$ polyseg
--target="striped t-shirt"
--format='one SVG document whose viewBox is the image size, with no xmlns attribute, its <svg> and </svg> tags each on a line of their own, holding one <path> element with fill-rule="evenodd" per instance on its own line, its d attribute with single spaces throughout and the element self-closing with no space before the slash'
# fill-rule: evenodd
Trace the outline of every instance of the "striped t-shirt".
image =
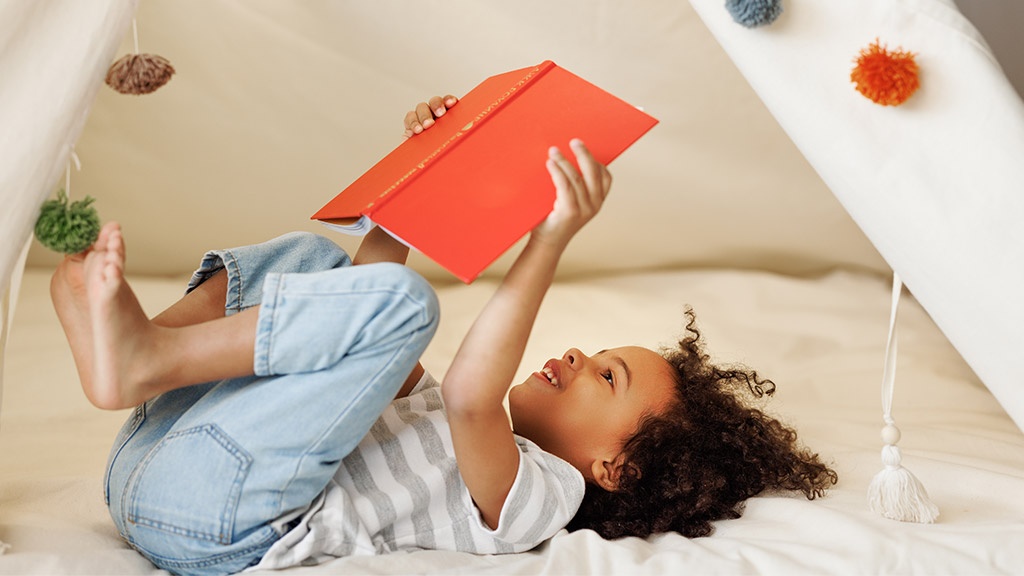
<svg viewBox="0 0 1024 576">
<path fill-rule="evenodd" d="M 520 452 L 519 470 L 501 512 L 497 529 L 490 529 L 482 519 L 458 471 L 448 423 L 438 382 L 426 373 L 407 397 L 393 400 L 354 451 L 345 458 L 328 486 L 301 516 L 297 524 L 276 542 L 255 568 L 274 569 L 303 564 L 312 564 L 347 555 L 372 555 L 404 550 L 429 549 L 449 550 L 483 554 L 512 553 L 530 550 L 563 528 L 575 514 L 584 496 L 584 477 L 564 460 L 545 452 L 525 438 L 515 436 Z"/>
</svg>

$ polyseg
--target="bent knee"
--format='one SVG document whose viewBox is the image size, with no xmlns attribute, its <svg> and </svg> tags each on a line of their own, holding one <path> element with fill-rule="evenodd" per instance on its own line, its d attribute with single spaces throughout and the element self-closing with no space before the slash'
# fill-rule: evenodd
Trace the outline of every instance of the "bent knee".
<svg viewBox="0 0 1024 576">
<path fill-rule="evenodd" d="M 292 232 L 269 241 L 280 244 L 282 248 L 299 253 L 340 252 L 344 252 L 344 250 L 327 237 L 309 232 Z"/>
<path fill-rule="evenodd" d="M 422 310 L 421 321 L 424 326 L 436 326 L 440 315 L 440 308 L 436 293 L 431 284 L 419 274 L 407 266 L 396 263 L 385 262 L 371 265 L 378 267 L 381 277 L 396 294 L 400 294 L 412 305 Z"/>
<path fill-rule="evenodd" d="M 295 231 L 276 237 L 275 241 L 296 249 L 318 249 L 327 249 L 337 247 L 335 243 L 329 239 L 321 235 L 310 232 L 302 231 Z"/>
</svg>

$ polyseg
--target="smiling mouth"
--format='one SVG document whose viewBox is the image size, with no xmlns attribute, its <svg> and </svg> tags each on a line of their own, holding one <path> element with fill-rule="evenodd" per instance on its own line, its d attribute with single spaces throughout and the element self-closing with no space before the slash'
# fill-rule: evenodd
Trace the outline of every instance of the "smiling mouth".
<svg viewBox="0 0 1024 576">
<path fill-rule="evenodd" d="M 557 376 L 551 368 L 545 366 L 540 372 L 541 375 L 545 377 L 548 381 L 557 387 L 558 385 L 558 380 Z"/>
<path fill-rule="evenodd" d="M 550 384 L 556 388 L 561 388 L 559 377 L 559 373 L 556 366 L 553 366 L 553 361 L 548 361 L 541 370 L 535 373 L 537 377 L 548 382 Z"/>
</svg>

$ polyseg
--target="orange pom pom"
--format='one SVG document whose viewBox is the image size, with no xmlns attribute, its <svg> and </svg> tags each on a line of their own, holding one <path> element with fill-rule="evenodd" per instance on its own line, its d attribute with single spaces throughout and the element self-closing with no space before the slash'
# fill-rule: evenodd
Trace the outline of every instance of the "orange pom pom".
<svg viewBox="0 0 1024 576">
<path fill-rule="evenodd" d="M 913 53 L 905 52 L 900 48 L 894 51 L 889 51 L 881 45 L 876 37 L 875 42 L 860 51 L 859 57 L 855 60 L 856 65 L 851 74 L 851 81 L 856 84 L 856 89 L 866 97 L 881 105 L 899 105 L 908 99 L 919 87 L 918 70 Z"/>
</svg>

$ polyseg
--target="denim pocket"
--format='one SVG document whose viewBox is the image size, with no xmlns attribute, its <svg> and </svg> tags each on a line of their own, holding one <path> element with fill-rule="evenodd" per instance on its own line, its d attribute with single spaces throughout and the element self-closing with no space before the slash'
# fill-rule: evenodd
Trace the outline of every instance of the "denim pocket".
<svg viewBox="0 0 1024 576">
<path fill-rule="evenodd" d="M 168 435 L 158 443 L 136 470 L 127 495 L 129 522 L 173 534 L 226 545 L 233 543 L 234 521 L 244 482 L 253 459 L 216 425 L 208 424 Z"/>
<path fill-rule="evenodd" d="M 120 430 L 113 443 L 106 467 L 104 478 L 104 500 L 105 504 L 109 505 L 110 499 L 110 480 L 112 468 L 115 461 L 129 441 L 139 429 L 145 420 L 146 416 L 146 404 L 144 403 L 136 408 L 132 415 L 126 421 Z"/>
</svg>

